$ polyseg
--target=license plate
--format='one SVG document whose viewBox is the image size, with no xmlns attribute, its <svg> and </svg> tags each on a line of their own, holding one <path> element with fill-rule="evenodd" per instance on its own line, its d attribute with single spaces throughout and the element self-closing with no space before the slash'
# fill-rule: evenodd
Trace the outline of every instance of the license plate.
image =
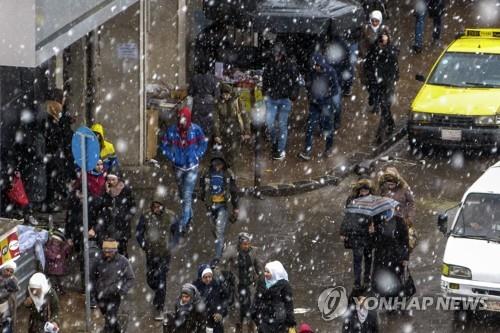
<svg viewBox="0 0 500 333">
<path fill-rule="evenodd" d="M 441 138 L 442 140 L 455 141 L 461 141 L 462 139 L 462 132 L 461 130 L 457 130 L 441 129 Z"/>
<path fill-rule="evenodd" d="M 491 311 L 500 312 L 500 301 L 486 301 L 486 310 Z"/>
</svg>

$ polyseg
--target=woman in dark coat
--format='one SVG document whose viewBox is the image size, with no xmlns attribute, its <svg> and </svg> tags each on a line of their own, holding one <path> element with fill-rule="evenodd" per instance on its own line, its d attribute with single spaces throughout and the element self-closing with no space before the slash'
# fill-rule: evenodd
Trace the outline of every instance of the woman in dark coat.
<svg viewBox="0 0 500 333">
<path fill-rule="evenodd" d="M 376 292 L 383 296 L 397 296 L 402 290 L 409 259 L 409 245 L 408 230 L 407 226 L 402 218 L 396 215 L 393 208 L 377 216 L 374 227 L 370 228 L 370 232 L 373 233 L 375 250 L 374 255 L 374 264 L 373 285 Z"/>
<path fill-rule="evenodd" d="M 399 51 L 391 42 L 389 34 L 384 32 L 379 37 L 376 45 L 372 46 L 369 51 L 363 68 L 369 94 L 369 104 L 373 106 L 373 112 L 376 113 L 380 110 L 381 116 L 376 136 L 376 143 L 381 143 L 385 137 L 391 135 L 395 127 L 395 123 L 390 109 L 394 98 L 396 82 L 399 80 L 399 70 L 398 59 Z"/>
<path fill-rule="evenodd" d="M 192 283 L 199 291 L 202 299 L 206 305 L 207 327 L 212 328 L 214 333 L 224 333 L 223 319 L 228 313 L 228 297 L 227 292 L 223 286 L 218 280 L 214 279 L 213 273 L 209 265 L 205 264 L 199 267 L 198 272 L 198 279 Z"/>
<path fill-rule="evenodd" d="M 102 218 L 102 225 L 96 226 L 97 230 L 95 230 L 98 238 L 103 239 L 109 237 L 113 238 L 119 242 L 118 252 L 128 258 L 127 244 L 131 236 L 131 221 L 136 211 L 136 206 L 133 194 L 131 188 L 127 185 L 114 174 L 107 175 L 106 192 L 102 199 L 102 204 L 100 214 L 100 218 Z"/>
<path fill-rule="evenodd" d="M 265 286 L 258 288 L 254 304 L 253 317 L 255 323 L 257 324 L 259 333 L 288 333 L 290 328 L 295 328 L 296 323 L 294 315 L 294 311 L 292 290 L 288 280 L 288 275 L 283 266 L 279 261 L 273 261 L 265 265 Z"/>
<path fill-rule="evenodd" d="M 55 291 L 51 287 L 46 277 L 43 273 L 36 273 L 29 279 L 28 292 L 28 296 L 23 304 L 28 307 L 30 311 L 29 324 L 29 333 L 38 333 L 45 332 L 44 327 L 47 322 L 58 328 L 59 326 L 59 300 Z"/>
<path fill-rule="evenodd" d="M 163 328 L 164 333 L 206 333 L 206 322 L 205 305 L 201 298 L 198 289 L 193 285 L 188 283 L 183 285 L 179 298 L 175 305 L 175 312 L 167 314 L 167 320 Z"/>
</svg>

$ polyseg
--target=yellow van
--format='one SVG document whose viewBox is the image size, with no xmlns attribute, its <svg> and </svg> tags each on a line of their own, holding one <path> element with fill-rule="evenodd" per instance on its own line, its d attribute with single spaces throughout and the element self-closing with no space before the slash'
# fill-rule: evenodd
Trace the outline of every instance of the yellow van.
<svg viewBox="0 0 500 333">
<path fill-rule="evenodd" d="M 408 133 L 410 146 L 417 149 L 432 146 L 453 146 L 475 148 L 487 148 L 495 152 L 500 144 L 500 28 L 496 29 L 466 29 L 465 33 L 450 44 L 435 63 L 430 73 L 426 79 L 421 75 L 417 75 L 415 79 L 425 82 L 412 103 L 408 123 Z"/>
</svg>

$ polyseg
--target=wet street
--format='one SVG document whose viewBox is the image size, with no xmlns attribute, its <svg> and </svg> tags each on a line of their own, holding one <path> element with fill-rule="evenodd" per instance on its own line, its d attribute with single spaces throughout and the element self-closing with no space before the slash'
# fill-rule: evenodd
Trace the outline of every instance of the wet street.
<svg viewBox="0 0 500 333">
<path fill-rule="evenodd" d="M 297 323 L 307 322 L 319 333 L 341 332 L 341 318 L 329 322 L 323 321 L 317 305 L 318 297 L 325 288 L 332 286 L 342 286 L 350 290 L 353 284 L 352 261 L 351 251 L 345 249 L 339 234 L 345 204 L 356 175 L 350 174 L 337 185 L 298 195 L 283 197 L 243 198 L 239 221 L 229 226 L 226 240 L 235 241 L 239 232 L 246 231 L 254 235 L 254 244 L 258 249 L 262 262 L 280 260 L 287 270 L 294 295 Z M 417 296 L 434 296 L 440 293 L 440 272 L 446 239 L 437 229 L 437 215 L 458 203 L 466 189 L 490 166 L 498 160 L 497 155 L 481 153 L 466 155 L 459 151 L 438 151 L 426 157 L 409 151 L 406 137 L 386 152 L 375 168 L 375 172 L 388 165 L 395 166 L 410 185 L 415 195 L 417 216 L 415 226 L 420 235 L 418 247 L 411 254 L 410 269 L 417 287 Z M 373 140 L 378 116 L 366 113 L 366 94 L 357 82 L 353 96 L 345 102 L 343 123 L 336 139 L 336 154 L 328 160 L 315 159 L 307 163 L 299 161 L 296 156 L 302 147 L 305 110 L 295 113 L 296 118 L 291 126 L 289 155 L 284 162 L 275 162 L 265 157 L 263 183 L 281 183 L 321 175 L 336 166 L 347 162 L 355 154 L 368 157 L 374 147 Z M 401 78 L 398 88 L 398 97 L 394 110 L 398 127 L 405 126 L 410 103 L 421 85 L 413 79 L 416 74 L 426 74 L 443 48 L 427 46 L 420 56 L 411 55 L 409 50 L 414 23 L 414 17 L 400 14 L 409 12 L 410 4 L 398 8 L 391 9 L 392 19 L 386 23 L 398 27 L 396 32 L 401 46 Z M 203 202 L 195 202 L 194 231 L 189 236 L 187 243 L 173 254 L 168 280 L 167 295 L 167 311 L 172 311 L 181 285 L 195 280 L 198 265 L 211 261 L 214 252 L 212 225 L 205 213 Z M 500 314 L 474 320 L 466 325 L 454 324 L 452 312 L 429 309 L 401 315 L 380 313 L 380 332 L 500 332 Z M 162 332 L 161 323 L 153 320 L 152 293 L 145 281 L 145 258 L 134 237 L 129 242 L 132 264 L 137 278 L 136 285 L 122 306 L 120 319 L 127 323 L 127 332 Z M 456 1 L 447 14 L 443 36 L 443 47 L 447 45 L 463 27 L 473 26 L 478 14 L 462 1 Z M 62 332 L 78 332 L 83 324 L 84 296 L 73 291 L 61 297 Z M 163 182 L 169 193 L 167 208 L 178 211 L 174 184 L 168 182 L 170 169 L 163 165 L 154 179 L 147 181 L 147 185 L 137 187 L 135 194 L 142 210 L 146 211 L 157 184 Z M 253 161 L 243 160 L 236 163 L 243 185 L 252 184 Z M 19 309 L 19 332 L 26 332 L 27 314 L 25 309 Z M 98 331 L 103 322 L 97 310 L 93 311 L 93 330 Z M 229 319 L 226 323 L 227 332 L 234 332 L 234 326 Z M 430 39 L 430 21 L 426 33 L 426 42 Z"/>
</svg>

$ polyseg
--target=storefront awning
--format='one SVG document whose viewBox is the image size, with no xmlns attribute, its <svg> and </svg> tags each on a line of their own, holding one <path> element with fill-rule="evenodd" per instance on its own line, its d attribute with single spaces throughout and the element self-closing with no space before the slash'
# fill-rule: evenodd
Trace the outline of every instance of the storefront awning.
<svg viewBox="0 0 500 333">
<path fill-rule="evenodd" d="M 23 0 L 16 1 L 8 0 L 0 0 L 0 66 L 36 67 L 58 53 L 88 33 L 137 2 L 138 0 Z"/>
</svg>

